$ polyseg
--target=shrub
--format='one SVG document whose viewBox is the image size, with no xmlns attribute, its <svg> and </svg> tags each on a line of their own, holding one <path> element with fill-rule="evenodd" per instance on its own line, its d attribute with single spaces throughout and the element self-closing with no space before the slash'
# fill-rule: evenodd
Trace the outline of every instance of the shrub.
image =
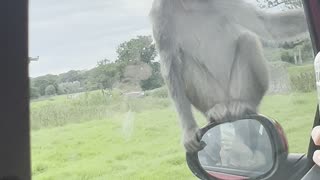
<svg viewBox="0 0 320 180">
<path fill-rule="evenodd" d="M 314 73 L 310 72 L 305 72 L 297 75 L 293 76 L 290 77 L 291 85 L 292 90 L 299 92 L 310 92 L 316 90 L 316 81 Z"/>
<path fill-rule="evenodd" d="M 33 99 L 39 98 L 41 95 L 40 94 L 40 90 L 39 89 L 35 87 L 31 87 L 30 90 L 30 98 Z"/>
<path fill-rule="evenodd" d="M 290 63 L 294 64 L 295 62 L 294 61 L 294 57 L 291 55 L 290 54 L 288 51 L 283 51 L 281 54 L 281 61 Z"/>
<path fill-rule="evenodd" d="M 160 87 L 162 88 L 153 89 L 155 90 L 146 91 L 145 94 L 147 96 L 149 96 L 159 98 L 168 98 L 169 94 L 168 96 L 168 91 L 166 87 Z"/>
<path fill-rule="evenodd" d="M 45 95 L 49 96 L 57 94 L 56 93 L 56 88 L 52 85 L 50 85 L 46 87 L 45 91 Z"/>
</svg>

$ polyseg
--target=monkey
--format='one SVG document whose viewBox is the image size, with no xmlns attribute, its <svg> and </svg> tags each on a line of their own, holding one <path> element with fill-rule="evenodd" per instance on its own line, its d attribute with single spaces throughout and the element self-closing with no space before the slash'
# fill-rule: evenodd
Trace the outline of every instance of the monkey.
<svg viewBox="0 0 320 180">
<path fill-rule="evenodd" d="M 269 81 L 267 65 L 263 55 L 261 40 L 287 41 L 308 32 L 305 16 L 303 10 L 293 10 L 277 13 L 267 13 L 242 0 L 154 0 L 150 13 L 153 36 L 160 58 L 161 72 L 178 115 L 182 131 L 182 141 L 186 152 L 197 152 L 202 148 L 199 139 L 199 128 L 192 111 L 192 106 L 203 114 L 209 122 L 222 122 L 227 121 L 228 117 L 237 117 L 251 113 L 257 113 L 260 102 L 268 89 Z"/>
</svg>

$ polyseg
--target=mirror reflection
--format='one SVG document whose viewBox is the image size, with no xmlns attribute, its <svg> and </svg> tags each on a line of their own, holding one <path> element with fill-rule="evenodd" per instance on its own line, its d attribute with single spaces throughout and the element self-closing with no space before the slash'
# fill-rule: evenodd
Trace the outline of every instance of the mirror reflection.
<svg viewBox="0 0 320 180">
<path fill-rule="evenodd" d="M 214 127 L 206 132 L 201 139 L 202 143 L 206 144 L 205 148 L 197 153 L 198 155 L 201 166 L 212 176 L 220 176 L 221 174 L 246 177 L 258 177 L 268 172 L 272 168 L 274 163 L 272 145 L 268 134 L 263 126 L 259 121 L 251 119 L 244 119 L 246 120 L 241 120 L 230 123 L 225 123 Z"/>
</svg>

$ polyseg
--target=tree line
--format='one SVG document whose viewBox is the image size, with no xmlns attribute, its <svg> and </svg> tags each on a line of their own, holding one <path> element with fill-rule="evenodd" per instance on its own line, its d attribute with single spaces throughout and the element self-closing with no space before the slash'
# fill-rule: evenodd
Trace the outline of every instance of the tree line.
<svg viewBox="0 0 320 180">
<path fill-rule="evenodd" d="M 137 86 L 142 90 L 151 90 L 163 86 L 164 83 L 160 71 L 160 64 L 155 60 L 157 53 L 155 46 L 152 42 L 151 36 L 137 36 L 137 37 L 124 42 L 119 45 L 116 51 L 117 53 L 117 58 L 112 61 L 108 59 L 103 59 L 97 62 L 97 66 L 89 70 L 72 70 L 68 72 L 57 75 L 52 75 L 50 74 L 30 79 L 30 94 L 31 98 L 37 98 L 43 96 L 67 94 L 103 89 L 107 89 L 112 90 L 114 87 L 121 86 L 121 84 L 130 84 L 133 86 Z"/>
</svg>

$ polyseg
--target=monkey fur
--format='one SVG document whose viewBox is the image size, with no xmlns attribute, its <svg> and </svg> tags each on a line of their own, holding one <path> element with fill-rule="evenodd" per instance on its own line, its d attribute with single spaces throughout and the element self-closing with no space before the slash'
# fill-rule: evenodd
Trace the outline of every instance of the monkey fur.
<svg viewBox="0 0 320 180">
<path fill-rule="evenodd" d="M 261 39 L 282 41 L 286 41 L 303 34 L 307 33 L 307 28 L 305 16 L 303 10 L 294 10 L 278 13 L 266 13 L 242 0 L 154 0 L 150 14 L 153 28 L 153 34 L 160 57 L 161 70 L 169 91 L 170 96 L 174 103 L 180 120 L 183 134 L 183 143 L 187 152 L 197 152 L 201 147 L 198 138 L 198 126 L 192 112 L 192 105 L 206 116 L 209 121 L 224 121 L 229 117 L 236 117 L 248 113 L 257 113 L 259 105 L 268 88 L 268 72 L 261 45 Z"/>
</svg>

